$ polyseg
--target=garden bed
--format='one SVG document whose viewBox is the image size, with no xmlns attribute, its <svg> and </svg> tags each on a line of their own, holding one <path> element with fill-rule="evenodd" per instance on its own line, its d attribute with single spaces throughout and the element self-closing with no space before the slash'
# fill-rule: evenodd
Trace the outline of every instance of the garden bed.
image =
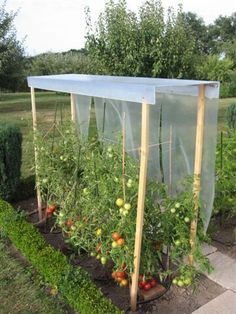
<svg viewBox="0 0 236 314">
<path fill-rule="evenodd" d="M 224 290 L 222 287 L 216 284 L 204 276 L 200 276 L 198 285 L 195 291 L 193 292 L 192 288 L 177 288 L 176 286 L 172 286 L 166 294 L 159 299 L 143 305 L 139 307 L 138 313 L 180 313 L 189 314 L 212 299 L 221 294 Z M 74 265 L 79 265 L 91 274 L 93 280 L 99 288 L 100 287 L 104 295 L 111 299 L 113 303 L 123 310 L 126 310 L 129 306 L 129 288 L 121 288 L 115 284 L 110 275 L 111 273 L 111 266 L 109 269 L 109 265 L 103 266 L 95 258 L 91 257 L 84 253 L 79 256 L 74 257 L 73 252 L 65 242 L 61 234 L 54 230 L 55 233 L 47 233 L 50 229 L 50 221 L 47 228 L 43 227 L 39 228 L 46 241 L 59 250 L 71 258 L 71 263 Z M 36 208 L 36 198 L 31 198 L 14 204 L 15 207 L 25 211 L 30 212 Z M 37 214 L 28 217 L 30 222 L 37 222 Z"/>
</svg>

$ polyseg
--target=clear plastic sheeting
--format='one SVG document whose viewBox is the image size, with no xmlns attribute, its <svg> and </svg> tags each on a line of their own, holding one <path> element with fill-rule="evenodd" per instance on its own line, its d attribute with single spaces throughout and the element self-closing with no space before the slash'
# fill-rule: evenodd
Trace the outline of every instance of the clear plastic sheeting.
<svg viewBox="0 0 236 314">
<path fill-rule="evenodd" d="M 36 77 L 28 77 L 28 83 L 31 87 L 72 93 L 76 95 L 77 117 L 83 139 L 88 137 L 91 97 L 94 97 L 96 119 L 99 139 L 108 143 L 117 142 L 118 136 L 124 133 L 125 137 L 126 152 L 138 160 L 140 156 L 141 134 L 142 127 L 141 123 L 142 103 L 150 104 L 150 117 L 148 176 L 155 180 L 166 183 L 171 196 L 177 195 L 181 187 L 180 182 L 187 176 L 193 176 L 194 171 L 197 117 L 199 86 L 205 85 L 205 111 L 204 134 L 201 185 L 201 201 L 206 229 L 211 215 L 214 196 L 214 176 L 216 139 L 217 131 L 217 120 L 219 89 L 219 82 L 186 80 L 126 77 L 118 77 L 91 75 L 65 74 L 67 75 L 59 75 Z"/>
<path fill-rule="evenodd" d="M 80 131 L 81 136 L 82 134 L 82 138 L 86 140 L 88 137 L 89 126 L 90 116 L 91 101 L 91 97 L 80 95 L 76 95 L 76 99 L 75 97 L 76 103 L 76 112 L 77 120 L 79 125 Z"/>
<path fill-rule="evenodd" d="M 168 185 L 170 193 L 174 196 L 178 192 L 181 180 L 188 176 L 193 176 L 194 172 L 195 150 L 196 127 L 197 115 L 197 97 L 161 94 L 163 95 L 158 95 L 162 109 L 162 127 L 161 132 L 162 152 L 162 162 L 164 182 Z M 215 163 L 215 153 L 217 129 L 217 123 L 218 101 L 206 99 L 205 110 L 204 142 L 203 149 L 202 175 L 201 178 L 201 201 L 203 210 L 202 214 L 205 222 L 205 227 L 207 227 L 210 219 L 214 199 Z"/>
</svg>

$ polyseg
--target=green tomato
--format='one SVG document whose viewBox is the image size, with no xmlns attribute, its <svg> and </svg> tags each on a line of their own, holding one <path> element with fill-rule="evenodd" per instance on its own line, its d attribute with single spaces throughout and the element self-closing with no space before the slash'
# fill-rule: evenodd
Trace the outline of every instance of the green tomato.
<svg viewBox="0 0 236 314">
<path fill-rule="evenodd" d="M 177 212 L 176 217 L 179 218 L 179 213 L 178 214 Z"/>
<path fill-rule="evenodd" d="M 107 258 L 105 257 L 101 257 L 101 264 L 105 265 L 107 262 Z"/>
<path fill-rule="evenodd" d="M 190 285 L 192 281 L 191 282 L 191 278 L 187 277 L 189 278 L 185 278 L 183 281 L 185 285 Z"/>
<path fill-rule="evenodd" d="M 131 186 L 133 182 L 133 180 L 132 179 L 128 179 L 128 180 L 127 184 L 128 182 Z"/>
<path fill-rule="evenodd" d="M 175 206 L 175 208 L 180 208 L 181 204 L 180 203 L 176 203 Z"/>
<path fill-rule="evenodd" d="M 87 195 L 88 193 L 88 188 L 84 188 L 83 191 L 83 193 Z"/>
<path fill-rule="evenodd" d="M 174 214 L 176 211 L 176 209 L 175 208 L 172 208 L 171 207 L 170 212 Z"/>
<path fill-rule="evenodd" d="M 131 208 L 131 204 L 129 203 L 125 203 L 124 206 L 125 211 L 126 210 L 130 210 Z"/>
<path fill-rule="evenodd" d="M 76 226 L 72 225 L 71 228 L 72 231 L 75 231 L 76 230 Z"/>
<path fill-rule="evenodd" d="M 107 155 L 110 159 L 111 157 L 112 159 L 113 155 L 112 153 L 108 153 Z"/>
<path fill-rule="evenodd" d="M 119 210 L 120 214 L 123 214 L 124 210 L 124 208 L 122 206 Z"/>
<path fill-rule="evenodd" d="M 101 254 L 97 254 L 96 259 L 99 260 L 101 259 Z"/>
<path fill-rule="evenodd" d="M 96 235 L 97 237 L 101 236 L 102 232 L 102 229 L 100 228 L 99 227 L 96 231 Z"/>
<path fill-rule="evenodd" d="M 118 198 L 116 201 L 116 205 L 120 207 L 122 207 L 124 203 L 124 200 L 122 198 Z"/>
<path fill-rule="evenodd" d="M 117 242 L 115 241 L 113 241 L 112 244 L 112 248 L 117 248 L 118 246 Z"/>
<path fill-rule="evenodd" d="M 190 222 L 190 218 L 186 216 L 184 219 L 185 222 L 188 223 Z"/>
<path fill-rule="evenodd" d="M 114 179 L 114 183 L 115 181 L 116 183 L 120 181 L 119 180 L 116 176 Z"/>
<path fill-rule="evenodd" d="M 122 214 L 124 215 L 122 216 L 127 216 L 129 212 L 127 211 L 129 210 L 123 210 Z"/>
<path fill-rule="evenodd" d="M 59 213 L 59 215 L 62 219 L 65 215 L 61 210 Z"/>
<path fill-rule="evenodd" d="M 128 188 L 131 188 L 132 186 L 133 185 L 128 182 L 126 185 Z"/>
<path fill-rule="evenodd" d="M 96 252 L 91 252 L 90 255 L 91 257 L 95 257 L 96 256 Z"/>
<path fill-rule="evenodd" d="M 181 241 L 179 240 L 178 240 L 174 241 L 174 242 L 176 246 L 180 246 L 181 245 Z"/>
<path fill-rule="evenodd" d="M 177 284 L 179 287 L 183 287 L 184 286 L 184 282 L 182 280 L 178 280 L 177 283 Z"/>
<path fill-rule="evenodd" d="M 178 280 L 175 278 L 174 278 L 172 282 L 174 285 L 177 285 Z"/>
<path fill-rule="evenodd" d="M 109 146 L 108 145 L 107 152 L 111 153 L 113 149 L 111 148 L 113 147 Z"/>
<path fill-rule="evenodd" d="M 45 179 L 42 179 L 42 181 L 44 184 L 48 183 L 48 179 L 47 178 L 43 178 Z"/>
</svg>

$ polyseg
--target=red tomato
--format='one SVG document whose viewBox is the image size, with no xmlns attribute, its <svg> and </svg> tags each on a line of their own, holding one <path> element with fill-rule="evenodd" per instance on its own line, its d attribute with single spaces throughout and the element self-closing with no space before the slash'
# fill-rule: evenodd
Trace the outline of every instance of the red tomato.
<svg viewBox="0 0 236 314">
<path fill-rule="evenodd" d="M 123 271 L 118 271 L 116 272 L 117 276 L 118 277 L 119 277 L 123 279 L 127 278 L 126 277 L 126 273 Z"/>
<path fill-rule="evenodd" d="M 112 238 L 114 241 L 118 241 L 121 237 L 121 235 L 119 233 L 115 232 L 113 233 L 112 234 Z"/>
<path fill-rule="evenodd" d="M 113 271 L 111 276 L 112 276 L 113 279 L 116 279 L 117 275 L 117 272 Z"/>
<path fill-rule="evenodd" d="M 152 287 L 148 282 L 143 288 L 145 291 L 149 291 Z"/>
<path fill-rule="evenodd" d="M 142 287 L 144 287 L 142 282 L 139 282 L 138 285 L 139 288 L 142 289 L 144 288 Z"/>
<path fill-rule="evenodd" d="M 121 238 L 117 240 L 118 247 L 119 246 L 123 246 L 125 241 L 123 240 L 125 239 Z"/>
<path fill-rule="evenodd" d="M 151 287 L 155 287 L 157 284 L 157 283 L 156 279 L 152 279 L 150 283 Z"/>
</svg>

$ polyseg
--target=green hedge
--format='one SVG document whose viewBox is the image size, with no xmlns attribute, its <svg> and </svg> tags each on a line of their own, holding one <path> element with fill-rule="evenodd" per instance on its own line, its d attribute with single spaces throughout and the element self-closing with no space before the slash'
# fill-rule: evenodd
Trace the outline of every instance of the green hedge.
<svg viewBox="0 0 236 314">
<path fill-rule="evenodd" d="M 17 126 L 5 123 L 0 124 L 0 197 L 6 200 L 12 199 L 15 193 L 17 187 L 19 183 L 20 179 L 21 158 L 22 154 L 21 150 L 22 136 L 20 130 Z"/>
<path fill-rule="evenodd" d="M 60 252 L 56 250 L 51 246 L 47 244 L 45 240 L 37 229 L 32 224 L 28 223 L 22 215 L 16 212 L 12 206 L 3 200 L 0 200 L 0 230 L 8 237 L 16 247 L 31 263 L 42 276 L 47 283 L 58 286 L 59 291 L 65 300 L 70 306 L 81 314 L 119 314 L 123 312 L 116 307 L 112 302 L 103 295 L 101 291 L 91 280 L 89 274 L 80 267 L 75 267 L 70 264 L 65 256 Z"/>
</svg>

